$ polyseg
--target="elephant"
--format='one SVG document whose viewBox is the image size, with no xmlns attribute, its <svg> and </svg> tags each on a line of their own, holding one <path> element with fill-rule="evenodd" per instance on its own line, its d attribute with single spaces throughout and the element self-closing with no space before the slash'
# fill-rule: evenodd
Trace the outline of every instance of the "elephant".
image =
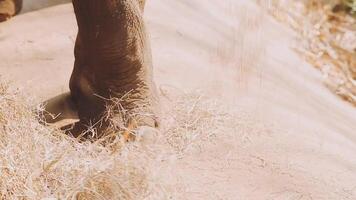
<svg viewBox="0 0 356 200">
<path fill-rule="evenodd" d="M 88 127 L 95 128 L 97 133 L 96 138 L 111 133 L 115 119 L 123 119 L 125 129 L 124 134 L 125 138 L 129 139 L 129 132 L 140 126 L 158 127 L 158 122 L 156 109 L 158 101 L 156 86 L 153 80 L 151 48 L 146 31 L 143 16 L 145 0 L 72 0 L 78 27 L 78 32 L 75 42 L 74 53 L 75 61 L 69 84 L 70 92 L 55 97 L 45 102 L 45 113 L 43 119 L 46 123 L 53 123 L 68 117 L 72 113 L 77 113 L 79 121 L 61 128 L 74 137 L 89 138 Z M 4 14 L 0 15 L 7 19 L 17 13 L 21 7 L 21 0 L 0 0 L 0 11 Z M 9 12 L 3 12 L 7 8 Z M 60 116 L 55 118 L 51 116 Z"/>
</svg>

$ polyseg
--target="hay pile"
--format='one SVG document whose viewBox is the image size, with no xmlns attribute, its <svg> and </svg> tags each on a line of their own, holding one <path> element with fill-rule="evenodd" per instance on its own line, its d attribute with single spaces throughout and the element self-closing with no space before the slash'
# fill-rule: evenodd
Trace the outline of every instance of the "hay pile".
<svg viewBox="0 0 356 200">
<path fill-rule="evenodd" d="M 356 1 L 350 0 L 344 1 L 346 4 L 340 4 L 335 7 L 339 2 L 330 0 L 306 0 L 302 1 L 284 0 L 279 0 L 267 1 L 258 0 L 258 3 L 262 5 L 277 19 L 290 25 L 298 34 L 298 41 L 295 49 L 302 55 L 314 66 L 319 69 L 323 74 L 326 85 L 334 92 L 350 102 L 356 106 L 356 18 L 351 14 L 355 12 Z"/>
<path fill-rule="evenodd" d="M 58 130 L 42 125 L 37 121 L 30 102 L 26 97 L 22 95 L 23 91 L 10 88 L 4 84 L 0 84 L 0 199 L 39 199 L 43 198 L 64 199 L 168 199 L 168 192 L 163 189 L 156 178 L 157 165 L 159 153 L 155 152 L 158 148 L 153 145 L 149 149 L 139 143 L 128 144 L 118 150 L 102 146 L 98 143 L 79 143 L 75 140 L 65 135 Z M 111 146 L 120 145 L 119 140 L 113 142 Z"/>
<path fill-rule="evenodd" d="M 158 133 L 150 129 L 142 129 L 139 133 L 143 137 L 137 137 L 138 141 L 123 145 L 119 138 L 104 146 L 100 141 L 92 143 L 88 142 L 79 143 L 74 139 L 53 128 L 41 125 L 38 121 L 34 109 L 34 105 L 28 96 L 24 95 L 24 91 L 12 88 L 5 84 L 0 84 L 0 199 L 40 199 L 44 198 L 55 199 L 121 199 L 125 200 L 138 199 L 175 199 L 185 188 L 174 188 L 174 178 L 169 179 L 170 168 L 175 160 L 190 149 L 199 148 L 213 138 L 215 134 L 219 131 L 219 127 L 224 127 L 224 120 L 230 118 L 215 101 L 205 97 L 199 92 L 184 93 L 170 89 L 161 89 L 164 106 L 162 116 L 162 128 Z M 168 174 L 162 174 L 165 170 Z"/>
</svg>

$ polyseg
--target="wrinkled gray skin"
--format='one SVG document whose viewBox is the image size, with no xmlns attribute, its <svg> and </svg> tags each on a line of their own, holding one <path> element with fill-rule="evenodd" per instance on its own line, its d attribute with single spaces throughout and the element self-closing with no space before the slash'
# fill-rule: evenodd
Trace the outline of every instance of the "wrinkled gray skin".
<svg viewBox="0 0 356 200">
<path fill-rule="evenodd" d="M 73 4 L 78 26 L 78 33 L 74 49 L 75 59 L 74 67 L 70 81 L 70 93 L 61 95 L 46 102 L 46 109 L 51 115 L 45 115 L 46 122 L 55 122 L 68 117 L 76 111 L 80 120 L 79 122 L 75 123 L 69 131 L 72 135 L 76 137 L 83 133 L 89 126 L 94 126 L 98 130 L 99 136 L 106 132 L 111 120 L 114 119 L 120 115 L 118 109 L 114 109 L 114 114 L 109 116 L 109 119 L 100 120 L 106 116 L 106 107 L 114 104 L 110 99 L 119 99 L 125 96 L 129 97 L 120 102 L 124 110 L 126 110 L 125 117 L 129 118 L 126 125 L 131 127 L 136 126 L 145 125 L 153 127 L 157 125 L 154 109 L 157 102 L 154 84 L 152 80 L 152 71 L 151 52 L 146 33 L 143 18 L 145 0 L 73 0 Z M 56 119 L 50 118 L 52 116 L 60 114 Z M 138 110 L 144 114 L 140 115 L 135 114 Z"/>
</svg>

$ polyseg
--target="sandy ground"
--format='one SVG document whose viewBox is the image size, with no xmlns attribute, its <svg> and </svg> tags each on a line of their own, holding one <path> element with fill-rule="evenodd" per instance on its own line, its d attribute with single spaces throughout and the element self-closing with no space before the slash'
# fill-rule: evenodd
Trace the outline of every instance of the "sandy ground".
<svg viewBox="0 0 356 200">
<path fill-rule="evenodd" d="M 327 90 L 323 84 L 319 72 L 302 60 L 289 48 L 293 41 L 293 32 L 276 22 L 250 0 L 211 0 L 207 1 L 195 0 L 150 0 L 147 5 L 146 16 L 152 43 L 156 82 L 161 89 L 174 88 L 178 91 L 203 91 L 206 98 L 214 99 L 227 108 L 226 113 L 237 118 L 226 129 L 222 129 L 213 139 L 205 142 L 198 148 L 187 149 L 174 163 L 173 171 L 162 171 L 162 177 L 169 177 L 168 185 L 176 190 L 180 199 L 356 199 L 356 110 Z M 0 25 L 0 75 L 32 93 L 40 101 L 68 90 L 68 82 L 73 64 L 73 50 L 76 28 L 76 24 L 71 5 L 66 4 L 34 12 L 29 12 Z"/>
<path fill-rule="evenodd" d="M 24 0 L 23 3 L 23 8 L 21 12 L 21 14 L 22 14 L 33 11 L 45 8 L 56 5 L 67 3 L 71 2 L 71 0 Z"/>
</svg>

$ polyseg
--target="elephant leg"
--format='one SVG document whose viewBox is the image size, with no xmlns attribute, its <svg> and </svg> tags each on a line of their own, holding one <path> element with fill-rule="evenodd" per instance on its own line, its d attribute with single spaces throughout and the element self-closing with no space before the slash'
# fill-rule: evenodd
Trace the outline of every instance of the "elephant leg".
<svg viewBox="0 0 356 200">
<path fill-rule="evenodd" d="M 83 127 L 90 126 L 90 123 L 101 124 L 101 126 L 95 129 L 99 131 L 98 135 L 102 135 L 112 127 L 122 127 L 114 125 L 118 119 L 125 119 L 124 137 L 129 137 L 130 133 L 136 128 L 140 126 L 144 126 L 157 127 L 157 122 L 156 113 L 154 108 L 157 101 L 155 85 L 153 82 L 152 71 L 151 50 L 145 30 L 143 18 L 143 9 L 145 0 L 73 0 L 73 4 L 78 26 L 78 33 L 75 48 L 75 63 L 70 82 L 71 95 L 78 110 L 78 115 L 81 123 L 74 127 L 73 131 L 81 131 Z M 108 111 L 107 107 L 112 108 L 107 116 Z M 114 101 L 120 99 L 119 103 Z"/>
<path fill-rule="evenodd" d="M 22 7 L 22 0 L 0 0 L 0 22 L 1 22 L 5 21 L 9 19 L 13 16 L 20 12 L 20 11 Z"/>
</svg>

